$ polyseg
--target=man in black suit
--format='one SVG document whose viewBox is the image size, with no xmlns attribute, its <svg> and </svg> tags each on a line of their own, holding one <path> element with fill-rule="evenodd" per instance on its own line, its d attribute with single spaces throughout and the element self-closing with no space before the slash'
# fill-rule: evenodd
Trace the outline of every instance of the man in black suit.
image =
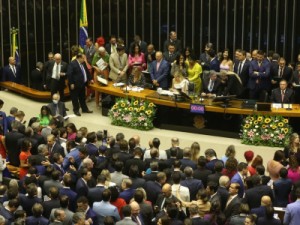
<svg viewBox="0 0 300 225">
<path fill-rule="evenodd" d="M 44 201 L 42 204 L 44 209 L 43 216 L 47 218 L 49 218 L 51 213 L 52 209 L 61 207 L 60 206 L 59 195 L 59 191 L 57 187 L 53 186 L 54 187 L 50 187 L 49 191 L 49 195 L 50 199 L 49 201 Z"/>
<path fill-rule="evenodd" d="M 151 203 L 156 203 L 158 197 L 162 190 L 162 185 L 164 185 L 167 179 L 166 175 L 164 172 L 160 172 L 157 174 L 157 178 L 156 181 L 151 181 L 151 180 L 146 182 L 144 188 L 147 194 L 147 200 L 153 202 Z"/>
<path fill-rule="evenodd" d="M 58 53 L 54 55 L 54 60 L 48 63 L 50 64 L 47 67 L 47 75 L 46 79 L 50 82 L 46 82 L 50 84 L 51 97 L 52 95 L 58 92 L 59 92 L 60 96 L 62 101 L 64 101 L 64 92 L 66 75 L 68 68 L 68 66 L 66 62 L 62 61 L 61 57 L 62 56 Z"/>
<path fill-rule="evenodd" d="M 286 66 L 286 60 L 282 57 L 281 57 L 278 62 L 278 66 L 272 70 L 271 71 L 271 78 L 272 88 L 278 88 L 279 81 L 283 79 L 287 81 L 290 81 L 292 76 L 293 71 L 292 70 L 290 67 Z"/>
<path fill-rule="evenodd" d="M 44 90 L 43 85 L 43 74 L 42 72 L 43 68 L 43 64 L 42 62 L 38 62 L 36 63 L 36 67 L 35 69 L 31 71 L 30 80 L 30 87 L 34 89 L 42 91 Z"/>
<path fill-rule="evenodd" d="M 56 139 L 54 135 L 52 134 L 51 134 L 47 136 L 47 142 L 49 153 L 49 158 L 51 163 L 53 163 L 53 158 L 52 158 L 54 153 L 58 153 L 62 155 L 64 158 L 65 156 L 64 149 Z"/>
<path fill-rule="evenodd" d="M 140 176 L 140 172 L 138 166 L 139 165 L 134 164 L 132 165 L 131 166 L 129 170 L 129 176 L 132 181 L 132 188 L 135 189 L 139 188 L 140 187 L 144 187 L 146 180 L 142 178 L 138 176 Z"/>
<path fill-rule="evenodd" d="M 73 60 L 70 64 L 68 68 L 68 72 L 67 72 L 70 89 L 70 93 L 74 112 L 77 116 L 81 116 L 80 112 L 79 111 L 79 105 L 81 108 L 83 113 L 93 113 L 88 108 L 85 101 L 86 96 L 85 95 L 85 88 L 88 84 L 89 82 L 93 84 L 93 80 L 91 80 L 91 76 L 84 61 L 84 55 L 80 53 L 76 56 L 76 60 Z"/>
<path fill-rule="evenodd" d="M 208 175 L 209 177 L 212 173 L 212 171 L 206 168 L 206 158 L 204 156 L 200 156 L 198 159 L 198 167 L 195 171 L 194 169 L 194 173 L 193 177 L 196 179 L 201 180 L 204 186 L 205 187 L 206 187 L 208 179 Z"/>
<path fill-rule="evenodd" d="M 12 82 L 21 84 L 22 82 L 21 67 L 18 65 L 16 65 L 16 61 L 14 57 L 10 56 L 8 60 L 9 62 L 9 64 L 3 68 L 2 81 L 10 81 Z"/>
<path fill-rule="evenodd" d="M 210 70 L 213 70 L 217 72 L 220 72 L 220 61 L 219 61 L 214 49 L 210 49 L 207 53 L 208 53 L 210 59 L 209 66 Z"/>
<path fill-rule="evenodd" d="M 198 206 L 196 204 L 192 204 L 189 208 L 190 217 L 192 221 L 192 225 L 207 225 L 212 224 L 207 220 L 205 220 L 200 217 L 199 212 Z"/>
<path fill-rule="evenodd" d="M 147 50 L 147 43 L 144 41 L 142 41 L 139 35 L 135 35 L 134 37 L 134 41 L 130 44 L 130 49 L 132 49 L 135 44 L 138 44 L 140 46 L 141 52 L 143 52 L 145 54 Z"/>
<path fill-rule="evenodd" d="M 178 159 L 182 159 L 183 157 L 183 149 L 180 148 L 179 143 L 180 145 L 179 140 L 179 138 L 175 137 L 174 136 L 171 140 L 171 148 L 166 150 L 166 152 L 168 159 L 171 157 L 171 149 L 174 150 L 176 150 L 176 158 Z"/>
<path fill-rule="evenodd" d="M 220 197 L 221 207 L 221 208 L 223 212 L 226 206 L 227 200 L 229 195 L 228 188 L 230 184 L 230 182 L 229 177 L 225 176 L 221 176 L 219 180 L 219 186 L 217 192 Z"/>
<path fill-rule="evenodd" d="M 162 194 L 159 195 L 157 199 L 156 203 L 154 207 L 157 207 L 159 211 L 163 210 L 164 206 L 165 208 L 165 203 L 166 199 L 168 199 L 173 200 L 171 201 L 175 203 L 180 201 L 172 194 L 172 189 L 170 184 L 167 183 L 163 185 L 162 190 Z"/>
<path fill-rule="evenodd" d="M 169 44 L 172 43 L 175 47 L 175 51 L 177 52 L 181 52 L 182 48 L 181 43 L 181 41 L 177 39 L 177 33 L 175 31 L 171 31 L 169 35 L 169 40 L 166 40 L 164 43 L 164 51 L 167 51 L 168 49 Z"/>
<path fill-rule="evenodd" d="M 126 161 L 125 163 L 124 170 L 123 169 L 124 174 L 129 175 L 130 167 L 131 169 L 132 165 L 137 165 L 139 172 L 138 177 L 141 177 L 143 171 L 145 171 L 145 164 L 143 160 L 142 161 L 143 152 L 141 148 L 140 147 L 136 147 L 134 150 L 134 156 L 133 158 Z"/>
<path fill-rule="evenodd" d="M 240 214 L 239 213 L 239 207 L 240 209 L 241 200 L 238 196 L 238 194 L 240 186 L 238 183 L 231 183 L 229 189 L 229 195 L 224 212 L 225 216 L 227 220 L 232 216 Z"/>
<path fill-rule="evenodd" d="M 87 182 L 92 179 L 92 175 L 91 171 L 90 171 L 86 168 L 85 168 L 81 170 L 81 178 L 78 179 L 76 185 L 76 191 L 78 195 L 78 197 L 83 196 L 88 196 L 88 191 L 89 191 L 88 187 Z"/>
<path fill-rule="evenodd" d="M 51 65 L 53 61 L 54 63 L 54 54 L 51 52 L 49 52 L 48 55 L 48 61 L 44 62 L 43 71 L 43 86 L 44 90 L 50 90 L 50 81 L 52 80 L 48 80 L 47 77 L 48 70 L 50 63 Z"/>
<path fill-rule="evenodd" d="M 42 203 L 42 201 L 41 199 L 37 197 L 37 187 L 35 183 L 30 183 L 26 188 L 26 195 L 21 195 L 19 196 L 20 204 L 26 212 L 27 216 L 32 216 L 32 206 L 36 203 Z"/>
<path fill-rule="evenodd" d="M 221 161 L 217 161 L 215 164 L 214 168 L 215 172 L 212 174 L 208 175 L 207 180 L 208 182 L 212 182 L 219 183 L 219 180 L 222 175 L 222 173 L 223 167 L 224 167 L 222 162 Z"/>
<path fill-rule="evenodd" d="M 10 224 L 15 221 L 14 216 L 15 211 L 16 211 L 19 206 L 19 201 L 16 199 L 11 199 L 13 200 L 9 200 L 7 207 L 0 207 L 0 215 L 3 216 L 6 221 L 5 225 L 6 224 Z"/>
<path fill-rule="evenodd" d="M 20 163 L 19 156 L 20 152 L 20 148 L 18 146 L 18 140 L 24 137 L 24 135 L 18 131 L 18 128 L 23 125 L 18 121 L 16 121 L 16 120 L 11 123 L 12 129 L 12 131 L 5 134 L 5 142 L 6 150 L 8 154 L 8 158 L 11 166 L 19 167 Z"/>
<path fill-rule="evenodd" d="M 250 62 L 246 57 L 246 51 L 242 50 L 240 50 L 236 52 L 237 57 L 237 61 L 234 65 L 234 73 L 235 73 L 239 76 L 242 83 L 243 88 L 242 90 L 241 97 L 246 98 L 248 98 L 249 93 L 248 93 L 249 91 L 247 87 L 248 87 L 249 74 Z"/>
<path fill-rule="evenodd" d="M 243 91 L 244 87 L 242 86 L 242 82 L 240 78 L 237 74 L 232 73 L 221 73 L 220 78 L 220 84 L 218 89 L 217 96 L 224 96 L 231 95 L 235 95 L 238 97 L 243 97 Z"/>
<path fill-rule="evenodd" d="M 281 80 L 279 86 L 279 88 L 273 89 L 272 92 L 271 98 L 271 102 L 276 103 L 280 103 L 284 104 L 285 103 L 293 103 L 294 101 L 294 92 L 292 89 L 288 88 L 287 89 L 287 84 L 288 85 L 286 80 Z"/>
<path fill-rule="evenodd" d="M 250 209 L 259 207 L 261 202 L 261 198 L 264 196 L 269 196 L 273 203 L 274 198 L 272 189 L 269 186 L 261 184 L 261 179 L 259 175 L 253 175 L 251 178 L 252 182 L 254 187 L 249 189 L 245 191 L 245 196 L 244 198 L 246 203 L 248 203 Z"/>
<path fill-rule="evenodd" d="M 186 179 L 181 181 L 181 185 L 186 187 L 189 188 L 190 194 L 190 200 L 196 200 L 196 196 L 198 192 L 198 190 L 203 188 L 204 187 L 202 181 L 193 178 L 193 169 L 190 167 L 186 167 L 184 170 L 185 176 L 186 174 Z"/>
</svg>

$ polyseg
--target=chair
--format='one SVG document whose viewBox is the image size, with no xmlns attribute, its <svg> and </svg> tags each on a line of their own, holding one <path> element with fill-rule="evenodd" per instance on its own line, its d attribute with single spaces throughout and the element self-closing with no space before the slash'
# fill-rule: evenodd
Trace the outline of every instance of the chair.
<svg viewBox="0 0 300 225">
<path fill-rule="evenodd" d="M 260 93 L 259 98 L 259 102 L 269 102 L 269 95 L 267 91 L 264 90 Z"/>
</svg>

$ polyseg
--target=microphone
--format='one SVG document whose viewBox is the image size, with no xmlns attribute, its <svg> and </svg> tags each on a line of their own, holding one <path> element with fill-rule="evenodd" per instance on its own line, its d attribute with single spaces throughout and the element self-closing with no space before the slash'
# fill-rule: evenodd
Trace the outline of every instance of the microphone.
<svg viewBox="0 0 300 225">
<path fill-rule="evenodd" d="M 129 93 L 128 88 L 127 90 L 128 84 L 128 80 L 126 75 L 125 82 L 125 90 L 123 90 L 123 93 Z"/>
</svg>

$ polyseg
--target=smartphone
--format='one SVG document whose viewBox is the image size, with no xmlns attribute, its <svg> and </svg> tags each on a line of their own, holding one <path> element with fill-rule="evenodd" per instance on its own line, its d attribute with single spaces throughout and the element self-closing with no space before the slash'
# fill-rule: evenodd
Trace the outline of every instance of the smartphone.
<svg viewBox="0 0 300 225">
<path fill-rule="evenodd" d="M 107 130 L 104 130 L 103 133 L 103 139 L 106 139 L 107 137 L 107 133 L 108 135 Z"/>
</svg>

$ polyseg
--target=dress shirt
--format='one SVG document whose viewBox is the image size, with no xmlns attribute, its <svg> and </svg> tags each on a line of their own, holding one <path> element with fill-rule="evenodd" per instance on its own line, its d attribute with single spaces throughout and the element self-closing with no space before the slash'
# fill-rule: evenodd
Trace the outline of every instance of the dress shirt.
<svg viewBox="0 0 300 225">
<path fill-rule="evenodd" d="M 51 78 L 59 80 L 60 78 L 60 76 L 61 64 L 59 63 L 60 64 L 54 63 L 53 70 L 52 69 L 52 74 Z"/>
<path fill-rule="evenodd" d="M 226 205 L 226 209 L 228 206 L 234 198 L 238 196 L 238 194 L 237 194 L 233 196 L 230 195 L 228 199 Z"/>
</svg>

